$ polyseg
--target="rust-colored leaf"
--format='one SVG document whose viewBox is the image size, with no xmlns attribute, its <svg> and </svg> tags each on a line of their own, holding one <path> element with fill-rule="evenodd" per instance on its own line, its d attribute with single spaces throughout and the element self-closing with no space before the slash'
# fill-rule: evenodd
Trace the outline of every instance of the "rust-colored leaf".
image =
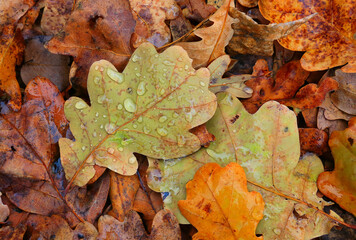
<svg viewBox="0 0 356 240">
<path fill-rule="evenodd" d="M 59 33 L 64 27 L 73 9 L 76 2 L 76 0 L 46 0 L 46 3 L 41 20 L 41 27 L 46 35 L 54 35 Z"/>
<path fill-rule="evenodd" d="M 16 227 L 13 227 L 7 226 L 0 228 L 0 239 L 12 240 L 16 240 L 23 239 L 24 235 L 26 231 L 26 226 L 22 224 Z"/>
<path fill-rule="evenodd" d="M 150 235 L 147 234 L 140 218 L 138 214 L 134 211 L 130 211 L 126 217 L 124 222 L 120 222 L 112 216 L 106 215 L 100 217 L 98 224 L 99 233 L 98 240 L 124 239 L 131 240 L 137 239 L 144 240 L 154 240 L 158 239 L 173 240 L 180 240 L 181 238 L 179 224 L 173 213 L 168 210 L 160 210 L 156 215 L 153 221 L 152 230 Z"/>
<path fill-rule="evenodd" d="M 306 17 L 317 12 L 317 15 L 285 38 L 279 40 L 282 46 L 294 51 L 308 51 L 302 56 L 301 63 L 306 70 L 311 71 L 322 70 L 349 63 L 341 69 L 346 72 L 356 72 L 356 43 L 354 38 L 356 31 L 355 4 L 354 0 L 319 1 L 288 0 L 284 1 L 259 0 L 259 9 L 264 17 L 274 23 L 283 23 Z"/>
<path fill-rule="evenodd" d="M 25 46 L 24 45 L 22 36 L 20 31 L 15 28 L 17 27 L 9 25 L 4 27 L 0 41 L 0 96 L 4 94 L 1 93 L 3 92 L 7 94 L 9 99 L 8 104 L 13 111 L 18 111 L 21 107 L 21 94 L 19 85 L 17 81 L 16 76 L 15 66 L 20 64 L 22 60 L 22 54 Z"/>
<path fill-rule="evenodd" d="M 0 222 L 4 222 L 8 217 L 10 213 L 9 207 L 7 205 L 3 204 L 1 197 L 2 193 L 0 191 Z"/>
<path fill-rule="evenodd" d="M 12 24 L 17 22 L 35 3 L 37 1 L 33 0 L 12 0 L 10 1 L 2 1 L 0 5 L 0 31 L 3 26 L 4 26 L 8 24 Z"/>
<path fill-rule="evenodd" d="M 76 2 L 75 8 L 68 20 L 63 32 L 59 34 L 48 43 L 47 47 L 52 53 L 70 55 L 76 58 L 74 60 L 78 66 L 74 79 L 72 79 L 73 87 L 86 92 L 86 82 L 89 69 L 92 63 L 98 60 L 105 59 L 114 64 L 117 69 L 122 70 L 127 62 L 132 51 L 130 45 L 130 41 L 131 35 L 134 31 L 135 23 L 127 0 L 102 0 L 99 5 L 96 0 L 80 0 Z"/>
<path fill-rule="evenodd" d="M 199 22 L 208 17 L 216 11 L 216 8 L 213 6 L 208 4 L 207 5 L 205 0 L 176 0 L 177 4 L 183 9 L 183 13 L 186 18 L 194 20 Z"/>
<path fill-rule="evenodd" d="M 187 192 L 187 200 L 179 200 L 178 205 L 183 216 L 198 229 L 198 233 L 193 236 L 194 239 L 208 239 L 215 240 L 224 239 L 228 240 L 239 239 L 263 239 L 263 237 L 256 237 L 255 232 L 258 223 L 263 217 L 264 202 L 260 193 L 256 192 L 249 192 L 247 189 L 247 182 L 244 170 L 238 163 L 231 162 L 224 169 L 216 163 L 209 163 L 200 168 L 196 173 L 193 180 L 186 184 Z"/>
<path fill-rule="evenodd" d="M 299 128 L 299 134 L 301 150 L 301 154 L 302 156 L 307 152 L 313 152 L 317 154 L 317 155 L 321 155 L 329 150 L 327 142 L 328 142 L 328 134 L 325 132 L 316 128 Z"/>
<path fill-rule="evenodd" d="M 330 138 L 329 143 L 335 162 L 335 169 L 330 172 L 324 172 L 320 174 L 317 181 L 319 190 L 326 196 L 336 202 L 343 208 L 356 216 L 356 184 L 355 186 L 356 176 L 355 172 L 356 166 L 356 116 L 349 121 L 349 126 L 346 130 L 333 132 Z"/>
<path fill-rule="evenodd" d="M 198 126 L 190 130 L 190 132 L 197 136 L 199 139 L 202 146 L 207 147 L 209 146 L 210 142 L 214 141 L 215 139 L 214 135 L 208 132 L 207 128 L 206 128 L 205 124 Z"/>
</svg>

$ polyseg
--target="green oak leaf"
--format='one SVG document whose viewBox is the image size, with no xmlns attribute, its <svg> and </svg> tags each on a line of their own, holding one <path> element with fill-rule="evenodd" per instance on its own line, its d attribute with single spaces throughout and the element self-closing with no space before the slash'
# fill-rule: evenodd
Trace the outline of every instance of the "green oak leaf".
<svg viewBox="0 0 356 240">
<path fill-rule="evenodd" d="M 319 158 L 313 155 L 307 155 L 299 161 L 300 151 L 297 123 L 295 114 L 285 106 L 274 101 L 267 102 L 254 114 L 249 114 L 239 100 L 226 93 L 219 93 L 218 98 L 218 106 L 214 117 L 206 123 L 207 130 L 217 138 L 210 146 L 184 158 L 162 161 L 151 159 L 148 171 L 148 183 L 153 190 L 163 192 L 165 207 L 173 211 L 181 223 L 187 223 L 186 219 L 180 213 L 177 204 L 179 200 L 185 199 L 186 195 L 185 188 L 186 183 L 193 178 L 195 173 L 200 167 L 209 162 L 215 162 L 224 167 L 231 162 L 237 162 L 244 168 L 248 182 L 249 191 L 257 191 L 261 193 L 265 202 L 264 217 L 258 225 L 257 233 L 263 234 L 264 239 L 310 239 L 327 233 L 335 223 L 317 209 L 322 210 L 328 203 L 316 196 L 317 190 L 316 181 L 319 173 L 323 172 L 323 166 Z"/>
<path fill-rule="evenodd" d="M 85 185 L 95 174 L 94 165 L 106 167 L 113 171 L 125 175 L 132 175 L 136 173 L 137 167 L 137 162 L 133 152 L 139 153 L 151 157 L 163 159 L 181 157 L 197 151 L 200 147 L 199 139 L 188 131 L 192 128 L 204 123 L 212 117 L 216 109 L 216 96 L 208 90 L 210 74 L 208 69 L 202 68 L 197 71 L 193 69 L 191 60 L 184 49 L 180 47 L 170 47 L 159 55 L 152 44 L 144 43 L 134 53 L 124 71 L 120 74 L 112 64 L 104 60 L 96 62 L 90 68 L 87 85 L 91 105 L 89 107 L 81 98 L 71 97 L 65 104 L 65 114 L 70 123 L 70 128 L 76 141 L 64 138 L 59 140 L 61 159 L 67 179 L 79 186 Z"/>
<path fill-rule="evenodd" d="M 223 55 L 212 62 L 208 67 L 211 75 L 210 80 L 209 90 L 215 93 L 222 92 L 227 92 L 236 97 L 243 98 L 248 98 L 252 96 L 253 90 L 245 85 L 244 82 L 251 79 L 252 76 L 247 74 L 238 75 L 234 75 L 226 78 L 222 78 L 223 75 L 228 68 L 231 61 L 229 55 Z"/>
</svg>

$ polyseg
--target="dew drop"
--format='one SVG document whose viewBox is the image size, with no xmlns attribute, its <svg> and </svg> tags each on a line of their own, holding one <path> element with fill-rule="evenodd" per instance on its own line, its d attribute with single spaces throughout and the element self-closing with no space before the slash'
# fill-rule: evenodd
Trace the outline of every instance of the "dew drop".
<svg viewBox="0 0 356 240">
<path fill-rule="evenodd" d="M 106 118 L 107 116 L 108 115 L 103 115 L 103 118 Z"/>
<path fill-rule="evenodd" d="M 85 151 L 86 147 L 87 146 L 83 146 L 81 147 L 82 151 Z"/>
<path fill-rule="evenodd" d="M 159 118 L 159 122 L 162 123 L 166 121 L 167 120 L 167 116 L 162 116 Z"/>
<path fill-rule="evenodd" d="M 108 134 L 110 134 L 114 132 L 116 128 L 116 125 L 112 123 L 108 123 L 105 125 L 105 129 Z"/>
<path fill-rule="evenodd" d="M 92 134 L 93 137 L 96 137 L 97 135 L 98 134 L 94 131 Z"/>
<path fill-rule="evenodd" d="M 96 67 L 95 65 L 95 70 L 98 70 L 99 68 L 98 64 Z"/>
<path fill-rule="evenodd" d="M 137 124 L 133 124 L 133 128 L 135 129 L 139 126 Z"/>
<path fill-rule="evenodd" d="M 86 103 L 83 101 L 79 101 L 75 104 L 75 108 L 79 109 L 83 109 L 87 107 Z"/>
<path fill-rule="evenodd" d="M 117 149 L 121 152 L 124 150 L 122 149 L 124 148 L 120 147 Z"/>
<path fill-rule="evenodd" d="M 180 63 L 181 61 L 182 63 L 183 59 L 182 57 L 178 57 L 177 59 Z"/>
<path fill-rule="evenodd" d="M 139 83 L 137 89 L 137 94 L 140 96 L 144 95 L 146 91 L 145 85 L 145 81 L 144 83 L 143 81 Z"/>
<path fill-rule="evenodd" d="M 200 85 L 204 87 L 205 85 L 206 84 L 202 81 L 200 81 Z"/>
<path fill-rule="evenodd" d="M 100 67 L 100 71 L 103 72 L 104 70 L 104 68 L 102 67 Z"/>
<path fill-rule="evenodd" d="M 137 55 L 133 55 L 131 59 L 133 62 L 136 62 L 140 60 L 141 58 L 141 57 Z"/>
<path fill-rule="evenodd" d="M 245 93 L 249 94 L 253 93 L 253 89 L 252 89 L 248 87 L 244 87 L 243 90 Z"/>
<path fill-rule="evenodd" d="M 132 113 L 136 111 L 136 104 L 131 98 L 127 98 L 126 100 L 125 98 L 124 105 L 125 109 L 129 112 L 133 112 Z"/>
<path fill-rule="evenodd" d="M 125 139 L 127 140 L 123 140 L 121 143 L 121 145 L 125 146 L 129 144 L 130 144 L 131 139 Z"/>
<path fill-rule="evenodd" d="M 172 100 L 173 99 L 173 95 L 171 93 L 168 97 L 168 100 Z"/>
<path fill-rule="evenodd" d="M 139 73 L 134 74 L 138 77 L 141 77 L 141 74 Z"/>
<path fill-rule="evenodd" d="M 159 57 L 159 54 L 157 54 L 153 55 L 157 58 Z"/>
<path fill-rule="evenodd" d="M 101 104 L 106 100 L 106 96 L 104 95 L 99 95 L 97 99 L 98 103 Z"/>
<path fill-rule="evenodd" d="M 101 124 L 100 127 L 102 130 L 104 128 L 103 124 Z"/>
<path fill-rule="evenodd" d="M 109 154 L 113 154 L 114 153 L 114 149 L 110 147 L 110 148 L 107 149 L 107 151 Z"/>
<path fill-rule="evenodd" d="M 174 118 L 176 118 L 180 115 L 176 112 L 174 112 L 173 115 Z"/>
<path fill-rule="evenodd" d="M 179 72 L 183 71 L 183 68 L 180 67 L 179 69 L 178 67 L 178 71 L 181 71 Z"/>
<path fill-rule="evenodd" d="M 236 133 L 237 132 L 236 129 L 233 129 L 233 133 Z"/>
<path fill-rule="evenodd" d="M 99 115 L 98 111 L 97 113 L 96 111 L 95 116 L 98 117 Z"/>
<path fill-rule="evenodd" d="M 134 157 L 130 157 L 128 161 L 131 165 L 132 164 L 136 163 L 136 157 L 132 156 Z"/>
<path fill-rule="evenodd" d="M 162 70 L 165 72 L 169 71 L 165 68 Z"/>
<path fill-rule="evenodd" d="M 83 124 L 80 125 L 81 129 L 86 129 L 85 125 Z"/>
<path fill-rule="evenodd" d="M 162 88 L 160 91 L 160 93 L 162 96 L 165 92 L 165 89 Z"/>
<path fill-rule="evenodd" d="M 178 135 L 177 138 L 177 143 L 179 147 L 183 147 L 185 145 L 186 141 L 184 136 L 182 135 Z"/>
<path fill-rule="evenodd" d="M 124 77 L 123 74 L 122 74 L 117 71 L 110 68 L 107 69 L 107 74 L 112 80 L 116 82 L 121 83 L 124 81 Z"/>
<path fill-rule="evenodd" d="M 143 121 L 143 117 L 141 116 L 136 120 L 140 123 Z"/>
<path fill-rule="evenodd" d="M 156 130 L 159 135 L 163 136 L 167 136 L 168 132 L 165 128 L 157 128 Z"/>
<path fill-rule="evenodd" d="M 143 128 L 145 134 L 149 134 L 151 130 L 147 127 L 145 125 Z"/>
<path fill-rule="evenodd" d="M 168 65 L 166 66 L 171 66 L 176 64 L 170 61 L 166 60 L 162 62 L 164 63 L 162 64 Z"/>
<path fill-rule="evenodd" d="M 96 76 L 94 79 L 94 83 L 97 84 L 101 83 L 100 82 L 100 77 Z"/>
<path fill-rule="evenodd" d="M 188 70 L 189 66 L 187 65 L 185 65 L 184 68 L 186 70 Z"/>
<path fill-rule="evenodd" d="M 169 126 L 173 126 L 175 124 L 175 120 L 171 120 L 168 124 Z"/>
<path fill-rule="evenodd" d="M 123 109 L 123 105 L 122 104 L 118 104 L 117 108 L 118 110 L 122 110 Z"/>
<path fill-rule="evenodd" d="M 188 113 L 190 114 L 186 114 L 185 117 L 186 121 L 191 122 L 192 122 L 193 117 L 192 114 Z"/>
<path fill-rule="evenodd" d="M 273 229 L 273 232 L 278 235 L 282 234 L 281 233 L 281 230 L 277 228 Z"/>
</svg>

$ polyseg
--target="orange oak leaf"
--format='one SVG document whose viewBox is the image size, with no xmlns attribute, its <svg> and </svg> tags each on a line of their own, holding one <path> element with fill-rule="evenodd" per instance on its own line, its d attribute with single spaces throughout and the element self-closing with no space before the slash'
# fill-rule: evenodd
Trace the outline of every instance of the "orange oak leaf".
<svg viewBox="0 0 356 240">
<path fill-rule="evenodd" d="M 11 112 L 4 114 L 4 108 L 0 115 L 0 173 L 18 177 L 22 177 L 43 180 L 50 180 L 48 175 L 51 163 L 59 153 L 57 145 L 58 139 L 64 136 L 68 127 L 68 122 L 65 117 L 63 108 L 64 100 L 57 88 L 47 79 L 38 77 L 29 82 L 25 90 L 24 103 L 20 112 Z"/>
<path fill-rule="evenodd" d="M 263 16 L 268 20 L 274 23 L 280 23 L 287 22 L 303 18 L 315 13 L 318 14 L 287 37 L 279 40 L 281 45 L 293 51 L 306 51 L 301 60 L 302 67 L 309 71 L 313 71 L 322 70 L 342 65 L 349 63 L 341 69 L 346 72 L 356 72 L 356 41 L 354 35 L 356 32 L 356 19 L 355 15 L 356 7 L 354 0 L 318 1 L 288 0 L 283 1 L 259 0 L 259 8 Z"/>
<path fill-rule="evenodd" d="M 17 81 L 16 76 L 15 66 L 21 63 L 23 51 L 25 47 L 23 42 L 23 38 L 20 31 L 13 25 L 9 25 L 4 27 L 0 41 L 0 97 L 2 94 L 2 92 L 6 93 L 9 97 L 8 105 L 10 106 L 12 110 L 17 111 L 21 108 L 21 94 L 19 85 Z"/>
<path fill-rule="evenodd" d="M 2 1 L 0 5 L 0 31 L 3 26 L 4 26 L 8 24 L 12 24 L 16 22 L 34 5 L 36 1 L 34 0 L 12 0 L 10 1 Z"/>
<path fill-rule="evenodd" d="M 100 217 L 98 224 L 99 233 L 98 240 L 124 239 L 131 240 L 137 239 L 144 240 L 154 240 L 158 239 L 173 240 L 180 240 L 181 236 L 179 224 L 173 213 L 168 210 L 160 210 L 156 215 L 153 221 L 152 230 L 151 235 L 147 234 L 141 220 L 139 215 L 134 211 L 130 211 L 126 216 L 124 222 L 121 222 L 109 215 L 104 215 Z"/>
<path fill-rule="evenodd" d="M 298 108 L 303 110 L 317 107 L 321 105 L 327 93 L 333 90 L 337 89 L 338 85 L 336 81 L 331 78 L 326 78 L 320 81 L 318 85 L 314 84 L 309 84 L 303 87 L 298 92 L 298 89 L 302 86 L 309 75 L 309 73 L 303 69 L 298 61 L 292 61 L 282 66 L 277 72 L 275 79 L 268 76 L 268 70 L 267 61 L 260 59 L 255 63 L 254 71 L 252 75 L 257 77 L 248 80 L 245 84 L 254 90 L 251 98 L 242 101 L 247 111 L 254 114 L 262 104 L 270 100 L 275 100 L 285 105 Z"/>
<path fill-rule="evenodd" d="M 105 59 L 114 64 L 117 69 L 122 70 L 126 64 L 132 52 L 130 45 L 131 34 L 134 32 L 135 22 L 131 13 L 130 6 L 127 0 L 102 0 L 99 5 L 95 0 L 80 0 L 76 2 L 75 8 L 68 20 L 63 32 L 60 33 L 47 44 L 48 49 L 53 53 L 73 56 L 75 63 L 79 66 L 72 81 L 73 87 L 86 92 L 86 82 L 89 69 L 93 62 L 98 60 Z"/>
<path fill-rule="evenodd" d="M 356 116 L 349 121 L 349 127 L 343 131 L 334 131 L 331 135 L 329 143 L 335 162 L 335 167 L 333 171 L 329 172 L 324 172 L 320 174 L 317 181 L 319 190 L 326 196 L 340 205 L 344 209 L 356 216 L 356 175 L 355 171 L 356 167 Z"/>
<path fill-rule="evenodd" d="M 227 239 L 263 239 L 263 237 L 256 237 L 255 230 L 259 221 L 263 218 L 264 202 L 260 193 L 256 192 L 248 192 L 247 187 L 247 180 L 243 168 L 238 164 L 233 162 L 222 168 L 216 163 L 209 163 L 200 168 L 196 173 L 193 180 L 187 183 L 187 200 L 179 200 L 178 205 L 183 216 L 198 229 L 198 233 L 193 236 L 194 239 Z"/>
</svg>

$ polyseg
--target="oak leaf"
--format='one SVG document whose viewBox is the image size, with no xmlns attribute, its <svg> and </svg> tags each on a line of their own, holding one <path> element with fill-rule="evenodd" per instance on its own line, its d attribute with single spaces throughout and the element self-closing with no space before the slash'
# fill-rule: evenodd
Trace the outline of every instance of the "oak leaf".
<svg viewBox="0 0 356 240">
<path fill-rule="evenodd" d="M 123 72 L 119 73 L 111 63 L 103 60 L 93 64 L 88 77 L 88 90 L 91 101 L 91 107 L 79 98 L 73 97 L 65 103 L 65 113 L 70 123 L 70 127 L 76 141 L 62 138 L 59 142 L 61 154 L 61 160 L 68 180 L 73 181 L 76 185 L 83 186 L 94 176 L 94 164 L 105 167 L 115 172 L 125 175 L 132 175 L 136 173 L 137 167 L 137 162 L 133 152 L 156 158 L 172 158 L 184 156 L 197 151 L 200 147 L 199 139 L 188 131 L 188 130 L 205 122 L 211 118 L 216 108 L 216 96 L 208 90 L 210 75 L 208 69 L 203 68 L 196 71 L 191 66 L 191 60 L 181 47 L 170 47 L 159 55 L 151 43 L 144 43 L 137 49 Z"/>
<path fill-rule="evenodd" d="M 286 48 L 295 51 L 306 51 L 301 60 L 302 67 L 309 71 L 315 71 L 322 70 L 342 65 L 349 63 L 341 69 L 346 72 L 356 72 L 356 42 L 354 36 L 356 32 L 356 20 L 354 12 L 355 8 L 354 0 L 322 1 L 311 1 L 293 0 L 281 1 L 259 0 L 259 8 L 263 16 L 268 20 L 274 23 L 283 23 L 303 18 L 315 13 L 318 14 L 285 38 L 279 40 L 279 43 Z"/>
<path fill-rule="evenodd" d="M 209 163 L 200 168 L 194 175 L 194 179 L 187 183 L 186 187 L 187 195 L 186 200 L 179 200 L 178 205 L 181 212 L 193 226 L 197 227 L 198 233 L 193 236 L 193 239 L 209 239 L 213 240 L 226 239 L 263 239 L 263 237 L 256 237 L 255 232 L 258 223 L 263 217 L 264 202 L 260 193 L 256 192 L 248 192 L 246 178 L 244 171 L 241 166 L 233 162 L 222 168 L 216 163 Z"/>
<path fill-rule="evenodd" d="M 176 0 L 177 4 L 179 5 L 182 10 L 184 16 L 189 19 L 199 22 L 202 21 L 207 18 L 217 10 L 214 6 L 207 4 L 205 0 Z"/>
<path fill-rule="evenodd" d="M 233 34 L 233 31 L 231 25 L 234 21 L 228 14 L 229 8 L 234 6 L 234 1 L 228 0 L 208 19 L 214 24 L 208 27 L 198 29 L 194 31 L 194 35 L 202 39 L 194 42 L 180 42 L 175 45 L 180 46 L 187 51 L 189 56 L 193 59 L 193 67 L 196 68 L 209 65 L 213 60 L 225 54 L 225 48 L 228 44 Z"/>
<path fill-rule="evenodd" d="M 356 188 L 355 184 L 356 178 L 355 170 L 356 166 L 356 116 L 349 121 L 349 127 L 343 131 L 334 131 L 331 135 L 329 143 L 335 162 L 335 167 L 333 171 L 321 173 L 318 178 L 318 188 L 323 194 L 337 203 L 346 210 L 356 216 Z"/>
<path fill-rule="evenodd" d="M 299 135 L 301 151 L 302 155 L 303 155 L 307 152 L 312 152 L 316 154 L 317 155 L 321 155 L 329 150 L 328 145 L 328 134 L 325 132 L 319 129 L 315 128 L 299 128 Z"/>
<path fill-rule="evenodd" d="M 158 1 L 160 0 L 129 0 L 133 15 L 136 21 L 135 32 L 133 36 L 133 46 L 136 48 L 142 43 L 147 41 L 151 43 L 156 47 L 160 47 L 170 42 L 171 38 L 171 33 L 165 21 L 170 20 L 177 18 L 180 12 L 178 6 L 174 0 Z"/>
<path fill-rule="evenodd" d="M 20 110 L 21 106 L 21 94 L 19 85 L 17 81 L 16 76 L 15 66 L 20 64 L 22 61 L 22 57 L 23 51 L 25 47 L 23 38 L 21 34 L 21 31 L 14 26 L 10 25 L 4 27 L 1 35 L 0 44 L 0 97 L 4 91 L 9 97 L 8 105 L 10 106 L 12 110 L 16 111 Z"/>
<path fill-rule="evenodd" d="M 37 1 L 33 0 L 14 0 L 10 1 L 3 1 L 0 5 L 0 32 L 3 26 L 16 23 L 35 3 Z"/>
<path fill-rule="evenodd" d="M 42 29 L 46 35 L 54 35 L 60 33 L 60 32 L 64 27 L 71 14 L 73 9 L 74 9 L 76 1 L 70 0 L 46 0 L 41 20 L 41 27 Z"/>
<path fill-rule="evenodd" d="M 353 117 L 355 116 L 350 114 L 349 114 L 341 110 L 336 106 L 335 106 L 330 97 L 331 93 L 328 93 L 325 98 L 323 102 L 319 107 L 323 109 L 324 110 L 323 113 L 324 117 L 328 120 L 336 120 L 340 119 L 348 121 Z M 343 106 L 344 104 L 348 107 L 346 108 L 351 110 L 351 107 L 349 103 L 350 99 L 352 102 L 352 99 L 351 98 L 347 98 L 347 100 L 344 98 L 342 98 L 346 100 L 343 104 L 342 102 Z M 336 92 L 340 91 L 338 90 L 334 91 Z M 339 87 L 342 88 L 342 86 Z M 342 89 L 341 92 L 343 92 Z M 338 95 L 340 94 L 339 92 Z"/>
<path fill-rule="evenodd" d="M 180 240 L 181 236 L 179 224 L 173 213 L 168 210 L 160 210 L 156 215 L 153 221 L 152 229 L 151 234 L 147 234 L 141 220 L 139 215 L 135 211 L 131 211 L 126 215 L 124 223 L 119 221 L 113 217 L 108 215 L 100 216 L 98 224 L 99 233 L 98 240 L 124 239 L 127 240 L 135 239 L 148 240 L 162 239 L 171 240 Z"/>
<path fill-rule="evenodd" d="M 230 41 L 228 47 L 229 50 L 235 53 L 261 55 L 272 56 L 274 51 L 273 50 L 273 41 L 287 36 L 294 31 L 301 25 L 307 21 L 314 16 L 309 16 L 305 18 L 294 21 L 284 23 L 274 24 L 265 25 L 256 23 L 253 19 L 244 13 L 239 11 L 235 8 L 230 8 L 229 12 L 231 16 L 235 21 L 232 25 L 234 32 L 233 36 Z"/>
<path fill-rule="evenodd" d="M 66 23 L 64 30 L 47 43 L 47 47 L 50 52 L 57 54 L 72 55 L 78 68 L 72 81 L 74 88 L 86 92 L 86 80 L 90 66 L 94 62 L 98 60 L 105 59 L 111 62 L 120 70 L 124 68 L 132 52 L 130 45 L 131 36 L 134 31 L 135 21 L 132 16 L 129 4 L 127 0 L 101 0 L 99 6 L 97 1 L 93 0 L 80 0 L 76 2 L 75 7 Z"/>
<path fill-rule="evenodd" d="M 59 152 L 56 144 L 60 138 L 64 136 L 68 127 L 68 123 L 64 114 L 64 100 L 57 88 L 47 79 L 38 77 L 32 80 L 25 89 L 24 103 L 20 112 L 12 112 L 4 113 L 5 109 L 3 109 L 0 115 L 0 126 L 2 130 L 0 133 L 0 173 L 8 175 L 43 180 L 49 180 L 48 173 L 52 162 Z"/>
<path fill-rule="evenodd" d="M 163 197 L 165 207 L 173 211 L 181 223 L 187 223 L 177 208 L 177 202 L 185 198 L 185 184 L 192 179 L 195 172 L 204 164 L 210 162 L 215 162 L 222 166 L 232 162 L 237 162 L 244 168 L 247 178 L 249 191 L 256 191 L 261 193 L 266 204 L 264 212 L 265 217 L 260 222 L 257 228 L 257 233 L 262 234 L 267 239 L 310 239 L 328 233 L 334 224 L 333 220 L 327 217 L 322 211 L 323 207 L 330 204 L 316 196 L 317 191 L 316 178 L 323 170 L 323 166 L 320 160 L 314 155 L 307 155 L 299 161 L 300 151 L 297 124 L 295 114 L 285 106 L 273 101 L 267 102 L 254 114 L 248 114 L 239 100 L 221 92 L 218 96 L 218 108 L 213 118 L 206 123 L 207 128 L 217 139 L 207 147 L 184 158 L 169 160 L 162 162 L 150 159 L 150 167 L 148 173 L 148 183 L 153 190 L 164 192 Z"/>
<path fill-rule="evenodd" d="M 1 197 L 2 193 L 0 191 L 0 222 L 4 222 L 6 220 L 10 213 L 9 207 L 2 202 Z"/>
</svg>

